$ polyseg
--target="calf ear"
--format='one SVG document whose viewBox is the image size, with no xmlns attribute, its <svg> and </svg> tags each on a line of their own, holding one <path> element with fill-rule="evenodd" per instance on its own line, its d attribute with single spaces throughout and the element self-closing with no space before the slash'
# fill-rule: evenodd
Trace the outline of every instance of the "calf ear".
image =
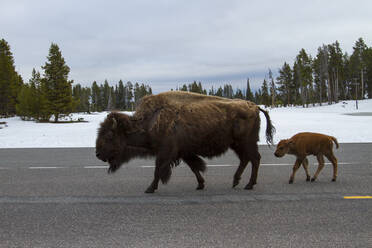
<svg viewBox="0 0 372 248">
<path fill-rule="evenodd" d="M 295 143 L 293 142 L 295 141 L 289 140 L 288 139 L 287 144 L 290 148 L 294 147 Z"/>
</svg>

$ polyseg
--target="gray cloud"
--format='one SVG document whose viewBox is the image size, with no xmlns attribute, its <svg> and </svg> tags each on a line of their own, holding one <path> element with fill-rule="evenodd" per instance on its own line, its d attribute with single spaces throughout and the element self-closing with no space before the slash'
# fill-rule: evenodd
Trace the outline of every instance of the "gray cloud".
<svg viewBox="0 0 372 248">
<path fill-rule="evenodd" d="M 244 87 L 247 76 L 253 79 L 254 89 L 270 68 L 275 72 L 285 61 L 292 63 L 299 50 L 303 48 L 314 55 L 318 46 L 339 41 L 344 51 L 351 52 L 353 44 L 359 37 L 363 37 L 369 46 L 372 39 L 372 17 L 370 13 L 372 2 L 368 1 L 236 1 L 197 0 L 191 1 L 144 1 L 25 1 L 3 0 L 0 18 L 0 33 L 10 44 L 14 55 L 17 68 L 25 80 L 29 79 L 33 67 L 38 69 L 45 63 L 51 41 L 60 45 L 62 53 L 71 69 L 70 78 L 79 83 L 89 84 L 94 80 L 101 82 L 106 79 L 114 83 L 120 79 L 150 83 L 155 92 L 174 88 L 178 85 L 195 80 L 208 83 L 215 82 L 220 84 L 233 82 L 235 86 Z"/>
</svg>

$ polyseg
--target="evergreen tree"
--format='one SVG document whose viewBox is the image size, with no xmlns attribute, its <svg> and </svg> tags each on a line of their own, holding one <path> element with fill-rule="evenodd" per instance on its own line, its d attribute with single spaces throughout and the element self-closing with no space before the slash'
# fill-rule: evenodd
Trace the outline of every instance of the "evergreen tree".
<svg viewBox="0 0 372 248">
<path fill-rule="evenodd" d="M 223 97 L 227 98 L 232 99 L 234 94 L 233 91 L 232 86 L 229 84 L 225 84 L 223 90 Z"/>
<path fill-rule="evenodd" d="M 9 44 L 2 38 L 0 41 L 0 116 L 4 116 L 15 115 L 16 111 L 17 98 L 18 94 L 22 89 L 23 81 L 21 77 L 15 70 L 13 55 L 10 50 Z"/>
<path fill-rule="evenodd" d="M 293 88 L 293 82 L 292 71 L 290 65 L 285 62 L 281 69 L 279 71 L 279 75 L 277 78 L 277 83 L 279 86 L 278 90 L 285 106 L 289 106 L 292 102 L 292 98 L 291 93 Z"/>
<path fill-rule="evenodd" d="M 31 119 L 32 111 L 31 107 L 32 105 L 31 90 L 29 85 L 27 84 L 21 86 L 23 87 L 18 95 L 18 102 L 16 106 L 16 111 L 18 116 L 20 116 L 22 120 L 29 120 Z"/>
<path fill-rule="evenodd" d="M 352 72 L 352 77 L 359 83 L 359 87 L 358 98 L 364 99 L 364 98 L 366 91 L 365 82 L 364 78 L 366 69 L 366 64 L 368 63 L 366 60 L 366 52 L 368 48 L 362 38 L 359 38 L 356 42 L 354 47 L 353 48 L 353 52 L 350 58 L 350 64 Z"/>
<path fill-rule="evenodd" d="M 266 79 L 264 79 L 261 89 L 260 100 L 260 104 L 266 105 L 265 106 L 265 107 L 270 106 L 271 103 L 268 89 L 268 85 Z"/>
<path fill-rule="evenodd" d="M 72 96 L 72 87 L 71 89 L 72 81 L 68 81 L 68 75 L 71 69 L 66 65 L 65 61 L 57 44 L 52 43 L 49 52 L 47 59 L 48 60 L 42 68 L 44 69 L 44 75 L 45 91 L 47 110 L 49 113 L 54 115 L 54 122 L 58 122 L 59 117 L 62 115 L 67 115 L 71 113 L 74 106 Z"/>
<path fill-rule="evenodd" d="M 101 91 L 99 86 L 98 85 L 96 81 L 94 81 L 91 88 L 92 96 L 91 95 L 92 101 L 92 111 L 97 112 L 103 111 L 101 100 Z"/>
<path fill-rule="evenodd" d="M 237 89 L 234 95 L 234 98 L 242 99 L 246 99 L 245 98 L 241 90 L 239 89 Z"/>
<path fill-rule="evenodd" d="M 254 101 L 254 97 L 250 87 L 249 78 L 247 80 L 246 96 L 246 100 L 254 102 L 252 101 Z"/>
<path fill-rule="evenodd" d="M 311 97 L 313 89 L 312 82 L 313 82 L 312 73 L 312 61 L 311 56 L 307 55 L 306 51 L 302 48 L 297 56 L 294 68 L 294 72 L 297 76 L 298 83 L 300 86 L 301 99 L 301 103 L 303 106 L 307 106 Z"/>
<path fill-rule="evenodd" d="M 118 84 L 117 92 L 116 103 L 116 108 L 122 110 L 126 109 L 125 108 L 125 92 L 124 85 L 122 80 L 120 80 Z"/>
<path fill-rule="evenodd" d="M 271 69 L 269 69 L 269 78 L 270 90 L 271 106 L 271 107 L 275 107 L 276 105 L 276 88 L 272 73 Z"/>
<path fill-rule="evenodd" d="M 187 85 L 185 84 L 183 84 L 182 88 L 178 89 L 181 91 L 188 91 Z"/>
<path fill-rule="evenodd" d="M 126 105 L 126 109 L 129 110 L 134 110 L 133 99 L 134 95 L 133 94 L 133 85 L 129 80 L 126 84 L 125 88 L 126 94 L 125 93 L 126 98 L 125 99 Z"/>
<path fill-rule="evenodd" d="M 215 96 L 223 97 L 223 90 L 221 86 L 217 89 L 217 90 L 215 94 Z"/>
<path fill-rule="evenodd" d="M 39 72 L 34 69 L 33 69 L 31 78 L 29 81 L 31 93 L 32 103 L 32 108 L 31 106 L 32 112 L 32 116 L 34 119 L 39 121 L 45 119 L 50 119 L 47 117 L 49 117 L 46 113 L 46 101 L 44 96 L 42 92 L 42 79 Z"/>
</svg>

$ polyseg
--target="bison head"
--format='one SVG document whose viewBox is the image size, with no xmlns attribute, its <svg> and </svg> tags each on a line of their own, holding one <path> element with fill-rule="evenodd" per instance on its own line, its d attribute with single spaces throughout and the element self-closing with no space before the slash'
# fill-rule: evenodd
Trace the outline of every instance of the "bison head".
<svg viewBox="0 0 372 248">
<path fill-rule="evenodd" d="M 127 143 L 131 141 L 129 135 L 131 133 L 133 133 L 134 128 L 129 116 L 125 114 L 122 114 L 113 112 L 108 115 L 104 121 L 100 124 L 100 128 L 98 130 L 98 135 L 96 141 L 96 154 L 97 158 L 105 162 L 108 162 L 110 166 L 108 172 L 114 172 L 120 167 L 122 163 L 129 161 L 135 154 L 131 150 Z"/>
<path fill-rule="evenodd" d="M 274 154 L 277 157 L 282 157 L 289 152 L 290 149 L 293 142 L 287 139 L 283 139 L 285 140 L 281 140 L 278 144 L 276 150 Z"/>
</svg>

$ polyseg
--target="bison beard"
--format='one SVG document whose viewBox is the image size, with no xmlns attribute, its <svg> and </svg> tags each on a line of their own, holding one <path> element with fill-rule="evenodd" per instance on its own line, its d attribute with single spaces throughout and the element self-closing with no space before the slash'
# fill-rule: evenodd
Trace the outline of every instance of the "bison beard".
<svg viewBox="0 0 372 248">
<path fill-rule="evenodd" d="M 261 156 L 258 151 L 258 146 L 260 122 L 259 111 L 263 112 L 267 120 L 266 137 L 267 143 L 272 143 L 274 128 L 271 123 L 269 115 L 253 103 L 242 100 L 235 100 L 184 92 L 167 92 L 156 95 L 144 97 L 133 116 L 114 112 L 109 114 L 99 128 L 96 143 L 96 156 L 103 161 L 108 161 L 110 165 L 108 172 L 113 173 L 123 164 L 134 158 L 155 157 L 155 168 L 153 181 L 145 192 L 152 193 L 158 188 L 159 179 L 163 183 L 167 183 L 171 176 L 172 168 L 176 166 L 183 160 L 190 168 L 195 175 L 198 182 L 198 189 L 204 189 L 204 179 L 200 172 L 206 171 L 206 164 L 199 156 L 210 158 L 223 154 L 230 148 L 236 153 L 240 160 L 240 164 L 234 176 L 233 187 L 237 185 L 248 162 L 252 162 L 252 169 L 250 181 L 245 188 L 252 189 L 257 180 L 257 175 Z"/>
</svg>

